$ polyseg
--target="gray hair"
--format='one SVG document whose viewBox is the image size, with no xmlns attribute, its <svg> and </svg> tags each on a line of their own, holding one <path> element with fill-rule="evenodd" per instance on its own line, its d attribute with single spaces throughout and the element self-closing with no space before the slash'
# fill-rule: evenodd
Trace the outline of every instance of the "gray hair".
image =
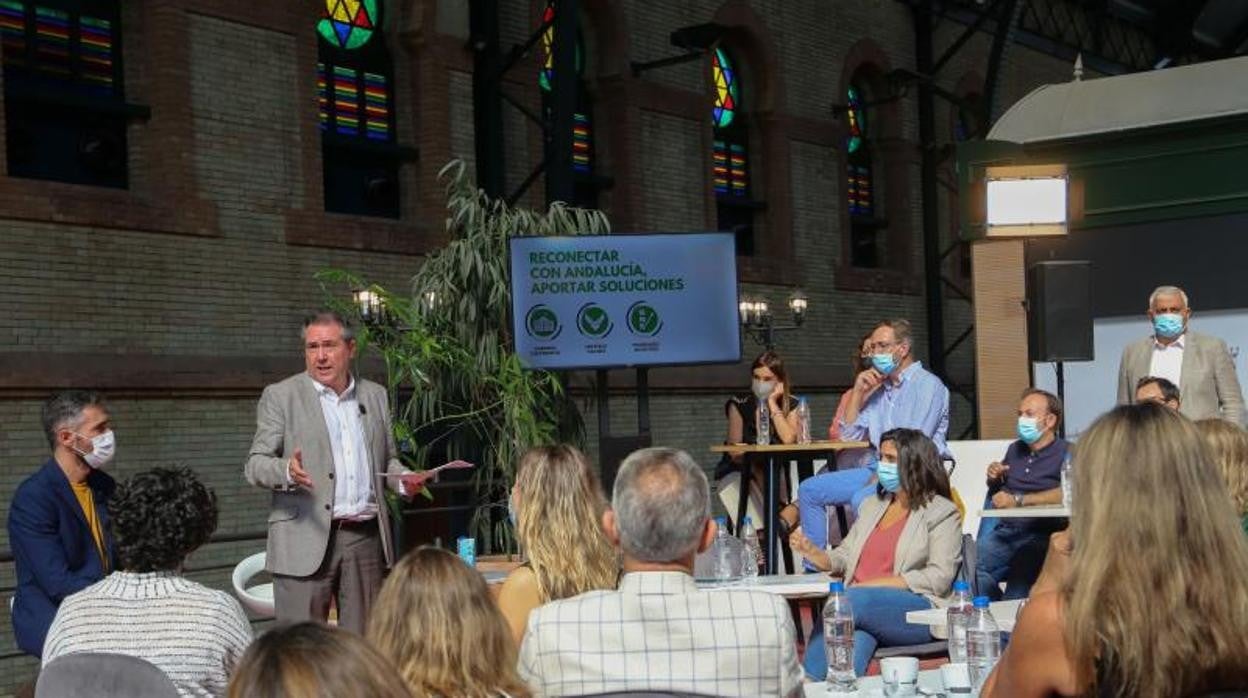
<svg viewBox="0 0 1248 698">
<path fill-rule="evenodd" d="M 355 338 L 354 328 L 342 314 L 332 309 L 321 309 L 313 313 L 307 315 L 304 319 L 301 332 L 301 338 L 306 340 L 308 328 L 313 325 L 336 324 L 342 328 L 342 339 L 349 342 Z"/>
<path fill-rule="evenodd" d="M 685 451 L 669 448 L 648 448 L 633 452 L 622 463 L 614 484 L 612 502 L 619 531 L 621 545 L 626 555 L 643 562 L 674 562 L 695 550 L 710 514 L 710 495 L 707 477 L 697 463 Z"/>
<path fill-rule="evenodd" d="M 912 336 L 913 336 L 911 323 L 907 320 L 899 318 L 895 318 L 881 321 L 877 324 L 876 329 L 883 327 L 888 327 L 893 330 L 896 344 L 910 344 L 912 347 Z"/>
<path fill-rule="evenodd" d="M 86 390 L 69 390 L 56 393 L 44 403 L 41 409 L 41 421 L 49 447 L 54 449 L 56 445 L 56 433 L 62 429 L 76 429 L 80 426 L 85 408 L 91 406 L 105 407 L 104 397 L 97 392 Z"/>
<path fill-rule="evenodd" d="M 1185 308 L 1189 307 L 1188 298 L 1185 292 L 1180 287 L 1169 285 L 1164 285 L 1158 287 L 1153 290 L 1149 297 L 1149 309 L 1152 309 L 1158 296 L 1178 295 L 1182 300 L 1183 305 Z"/>
</svg>

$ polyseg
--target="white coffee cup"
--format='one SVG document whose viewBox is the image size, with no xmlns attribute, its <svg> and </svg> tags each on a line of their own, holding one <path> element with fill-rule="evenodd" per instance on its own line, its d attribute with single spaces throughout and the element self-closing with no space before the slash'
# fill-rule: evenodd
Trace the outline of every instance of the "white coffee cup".
<svg viewBox="0 0 1248 698">
<path fill-rule="evenodd" d="M 919 660 L 914 657 L 903 657 L 887 657 L 880 661 L 880 670 L 886 696 L 911 696 L 916 694 L 919 669 Z"/>
<path fill-rule="evenodd" d="M 971 694 L 971 688 L 968 663 L 949 663 L 940 667 L 942 683 L 946 692 L 956 694 Z"/>
</svg>

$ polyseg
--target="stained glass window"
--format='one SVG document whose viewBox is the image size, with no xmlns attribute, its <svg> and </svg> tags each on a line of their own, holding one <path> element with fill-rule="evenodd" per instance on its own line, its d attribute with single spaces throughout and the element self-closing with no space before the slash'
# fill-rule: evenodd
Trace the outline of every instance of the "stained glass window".
<svg viewBox="0 0 1248 698">
<path fill-rule="evenodd" d="M 593 181 L 594 167 L 594 147 L 593 106 L 583 78 L 585 50 L 583 37 L 578 28 L 575 47 L 576 91 L 576 110 L 573 115 L 573 169 L 577 176 L 573 205 L 589 208 L 597 207 L 597 184 Z M 556 13 L 554 0 L 547 0 L 541 19 L 542 65 L 538 72 L 538 82 L 542 95 L 544 112 L 549 120 L 549 107 L 547 103 L 554 84 L 554 22 Z"/>
<path fill-rule="evenodd" d="M 852 84 L 847 90 L 847 138 L 846 142 L 847 160 L 847 204 L 851 216 L 868 217 L 874 215 L 874 206 L 872 186 L 872 165 L 870 148 L 867 142 L 867 120 L 862 101 L 862 89 Z"/>
<path fill-rule="evenodd" d="M 121 76 L 118 71 L 115 40 L 116 10 L 105 6 L 110 3 L 58 3 L 47 0 L 40 3 L 0 0 L 0 40 L 3 44 L 6 80 L 24 84 L 38 82 L 46 86 L 99 94 L 113 94 Z"/>
<path fill-rule="evenodd" d="M 751 198 L 748 149 L 749 131 L 746 118 L 741 108 L 741 80 L 736 64 L 727 49 L 718 46 L 711 55 L 711 78 L 713 94 L 712 117 L 713 132 L 712 149 L 712 180 L 717 202 L 717 224 L 720 230 L 733 232 L 736 238 L 738 255 L 751 255 L 755 254 L 754 223 L 757 205 Z"/>
<path fill-rule="evenodd" d="M 732 124 L 738 108 L 739 96 L 738 76 L 734 65 L 722 48 L 715 48 L 712 59 L 712 77 L 715 93 L 714 105 L 712 112 L 713 125 L 717 128 L 727 128 Z"/>
<path fill-rule="evenodd" d="M 388 141 L 392 138 L 389 83 L 390 59 L 383 40 L 373 40 L 379 32 L 377 0 L 326 0 L 323 15 L 316 26 L 321 39 L 321 59 L 317 67 L 317 80 L 319 115 L 322 130 L 344 137 Z"/>
<path fill-rule="evenodd" d="M 119 115 L 118 105 L 124 105 L 119 45 L 120 3 L 97 0 L 39 0 L 35 2 L 0 0 L 0 42 L 3 48 L 3 59 L 8 166 L 9 175 L 124 188 L 127 184 L 125 116 Z"/>
<path fill-rule="evenodd" d="M 854 267 L 873 268 L 880 266 L 882 262 L 880 247 L 882 237 L 876 220 L 872 149 L 869 138 L 869 124 L 864 99 L 865 91 L 855 81 L 846 91 L 846 204 L 850 217 L 850 262 Z"/>
<path fill-rule="evenodd" d="M 372 38 L 378 25 L 377 0 L 326 0 L 322 16 L 317 25 L 317 31 L 324 40 L 342 49 L 351 50 L 361 47 Z"/>
<path fill-rule="evenodd" d="M 749 185 L 746 173 L 747 156 L 745 145 L 741 143 L 732 143 L 717 138 L 713 142 L 713 172 L 714 186 L 717 196 L 730 196 L 744 199 L 749 194 Z"/>
<path fill-rule="evenodd" d="M 381 0 L 325 0 L 315 28 L 319 37 L 316 76 L 319 124 L 323 135 L 322 148 L 325 188 L 325 204 L 328 211 L 395 217 L 399 216 L 398 161 L 396 152 L 368 150 L 371 144 L 385 145 L 395 143 L 393 103 L 393 60 L 385 41 Z"/>
<path fill-rule="evenodd" d="M 847 109 L 846 113 L 847 123 L 847 132 L 846 151 L 853 154 L 862 146 L 864 135 L 866 131 L 866 119 L 861 100 L 861 91 L 855 86 L 851 85 L 847 92 Z"/>
</svg>

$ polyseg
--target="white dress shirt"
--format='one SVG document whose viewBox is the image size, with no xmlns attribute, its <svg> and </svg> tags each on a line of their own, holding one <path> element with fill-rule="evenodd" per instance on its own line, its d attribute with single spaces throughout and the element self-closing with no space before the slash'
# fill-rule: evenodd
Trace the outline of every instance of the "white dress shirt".
<svg viewBox="0 0 1248 698">
<path fill-rule="evenodd" d="M 370 469 L 360 404 L 357 399 L 355 382 L 353 376 L 346 390 L 340 396 L 332 389 L 313 380 L 318 394 L 331 444 L 335 476 L 334 481 L 335 495 L 332 515 L 334 519 L 365 520 L 373 518 L 377 515 L 377 504 L 372 485 L 373 476 Z"/>
<path fill-rule="evenodd" d="M 685 572 L 635 572 L 624 575 L 617 590 L 592 592 L 540 606 L 531 613 L 521 647 L 518 669 L 522 679 L 540 696 L 580 695 L 624 691 L 672 691 L 721 696 L 790 696 L 802 693 L 803 673 L 797 661 L 795 628 L 785 601 L 776 595 L 744 588 L 701 590 Z"/>
<path fill-rule="evenodd" d="M 1185 337 L 1185 332 L 1168 345 L 1164 345 L 1154 339 L 1153 350 L 1150 362 L 1149 371 L 1150 376 L 1165 378 L 1181 389 L 1181 376 Z"/>
</svg>

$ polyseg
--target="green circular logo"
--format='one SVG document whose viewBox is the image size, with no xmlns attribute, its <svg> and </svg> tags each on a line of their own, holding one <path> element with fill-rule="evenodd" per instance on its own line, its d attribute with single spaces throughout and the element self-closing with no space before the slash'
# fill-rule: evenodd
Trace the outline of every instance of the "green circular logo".
<svg viewBox="0 0 1248 698">
<path fill-rule="evenodd" d="M 605 338 L 613 330 L 613 325 L 607 311 L 597 304 L 590 302 L 581 307 L 577 316 L 577 327 L 581 334 L 587 337 L 595 339 Z"/>
<path fill-rule="evenodd" d="M 561 332 L 562 328 L 555 312 L 543 304 L 539 304 L 532 307 L 526 314 L 525 323 L 526 330 L 531 338 L 547 341 L 555 339 Z"/>
<path fill-rule="evenodd" d="M 627 314 L 627 321 L 630 331 L 637 335 L 646 336 L 654 336 L 660 331 L 663 325 L 660 315 L 651 305 L 644 301 L 640 301 L 629 307 Z"/>
</svg>

